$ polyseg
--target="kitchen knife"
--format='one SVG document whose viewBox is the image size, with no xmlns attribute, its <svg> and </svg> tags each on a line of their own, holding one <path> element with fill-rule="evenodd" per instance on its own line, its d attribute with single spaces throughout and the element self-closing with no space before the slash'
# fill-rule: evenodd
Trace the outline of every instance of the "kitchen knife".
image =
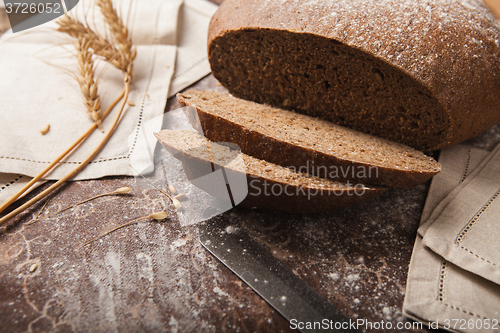
<svg viewBox="0 0 500 333">
<path fill-rule="evenodd" d="M 246 283 L 277 311 L 289 321 L 292 328 L 296 328 L 301 332 L 360 332 L 355 328 L 355 323 L 342 315 L 338 310 L 324 299 L 288 268 L 279 261 L 268 251 L 263 248 L 239 227 L 231 224 L 227 216 L 221 215 L 198 225 L 200 241 L 203 246 Z M 316 322 L 316 328 L 308 329 L 307 322 L 311 328 Z"/>
</svg>

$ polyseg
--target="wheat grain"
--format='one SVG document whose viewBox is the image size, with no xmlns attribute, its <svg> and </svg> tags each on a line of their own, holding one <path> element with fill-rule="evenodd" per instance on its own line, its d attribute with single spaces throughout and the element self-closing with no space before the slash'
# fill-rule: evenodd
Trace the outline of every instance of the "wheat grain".
<svg viewBox="0 0 500 333">
<path fill-rule="evenodd" d="M 180 201 L 182 201 L 186 199 L 186 198 L 185 194 L 181 193 L 181 194 L 176 195 L 174 198 Z"/>
<path fill-rule="evenodd" d="M 45 126 L 40 132 L 43 136 L 44 135 L 48 133 L 50 129 L 50 124 L 49 124 Z"/>
<path fill-rule="evenodd" d="M 131 188 L 129 187 L 122 187 L 118 189 L 111 193 L 114 194 L 119 194 L 123 195 L 124 194 L 128 194 L 131 190 Z"/>
</svg>

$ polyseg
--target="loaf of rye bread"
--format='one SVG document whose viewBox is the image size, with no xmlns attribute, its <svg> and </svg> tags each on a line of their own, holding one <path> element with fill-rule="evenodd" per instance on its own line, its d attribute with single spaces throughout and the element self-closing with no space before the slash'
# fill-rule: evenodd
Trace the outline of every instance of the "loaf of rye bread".
<svg viewBox="0 0 500 333">
<path fill-rule="evenodd" d="M 189 106 L 195 108 L 203 133 L 208 139 L 218 142 L 230 142 L 238 145 L 242 152 L 256 158 L 316 176 L 333 180 L 391 187 L 403 187 L 410 188 L 426 181 L 440 171 L 440 165 L 431 157 L 404 145 L 353 130 L 322 120 L 305 115 L 236 98 L 227 94 L 210 91 L 189 91 L 176 95 L 181 106 Z M 191 117 L 193 125 L 197 120 Z"/>
<path fill-rule="evenodd" d="M 403 0 L 225 0 L 213 17 L 209 28 L 208 45 L 209 59 L 213 75 L 235 96 L 316 116 L 344 126 L 399 142 L 420 150 L 436 150 L 461 142 L 484 131 L 500 121 L 500 30 L 496 20 L 481 0 L 433 0 L 425 1 Z"/>
<path fill-rule="evenodd" d="M 248 185 L 248 194 L 239 206 L 244 207 L 303 213 L 319 213 L 349 206 L 364 200 L 370 199 L 384 192 L 387 188 L 364 186 L 360 184 L 353 184 L 337 182 L 295 172 L 291 170 L 241 153 L 226 146 L 209 141 L 204 137 L 195 132 L 189 131 L 181 131 L 163 130 L 155 136 L 166 149 L 182 162 L 187 177 L 191 180 L 204 176 L 204 170 L 211 170 L 224 167 L 227 179 L 233 179 L 238 178 L 229 173 L 238 173 L 246 176 Z M 203 189 L 217 197 L 219 193 L 212 193 L 210 188 Z"/>
</svg>

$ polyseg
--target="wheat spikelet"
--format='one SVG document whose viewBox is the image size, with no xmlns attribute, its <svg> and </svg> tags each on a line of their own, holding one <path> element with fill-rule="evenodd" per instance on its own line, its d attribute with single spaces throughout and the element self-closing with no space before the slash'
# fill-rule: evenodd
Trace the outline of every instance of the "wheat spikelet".
<svg viewBox="0 0 500 333">
<path fill-rule="evenodd" d="M 92 57 L 93 53 L 90 49 L 89 42 L 85 37 L 79 37 L 78 42 L 74 45 L 77 49 L 78 66 L 79 72 L 78 80 L 86 109 L 90 116 L 94 121 L 100 130 L 103 131 L 100 118 L 101 112 L 100 98 L 97 91 L 97 84 L 94 80 L 94 65 Z"/>
<path fill-rule="evenodd" d="M 102 57 L 113 66 L 123 71 L 127 70 L 127 63 L 119 58 L 119 52 L 113 44 L 95 32 L 89 27 L 67 15 L 63 15 L 57 22 L 59 26 L 57 30 L 61 32 L 66 33 L 75 38 L 83 37 L 86 38 L 89 43 L 90 48 L 93 49 L 95 54 Z"/>
<path fill-rule="evenodd" d="M 124 70 L 130 77 L 132 73 L 132 63 L 136 56 L 136 50 L 133 45 L 129 35 L 128 30 L 114 8 L 111 0 L 97 0 L 97 5 L 100 9 L 103 16 L 112 34 L 118 50 L 120 59 L 126 66 L 126 70 Z"/>
</svg>

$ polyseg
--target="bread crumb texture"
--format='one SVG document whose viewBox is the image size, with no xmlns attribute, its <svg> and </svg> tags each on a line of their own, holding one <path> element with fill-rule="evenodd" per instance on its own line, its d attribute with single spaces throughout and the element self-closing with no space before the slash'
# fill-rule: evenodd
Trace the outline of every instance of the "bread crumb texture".
<svg viewBox="0 0 500 333">
<path fill-rule="evenodd" d="M 327 121 L 294 112 L 249 101 L 213 91 L 189 91 L 177 95 L 180 104 L 194 107 L 198 112 L 198 116 L 205 136 L 211 140 L 219 142 L 230 142 L 239 146 L 244 153 L 282 166 L 305 171 L 310 174 L 336 180 L 352 180 L 367 184 L 403 187 L 413 187 L 427 180 L 440 171 L 440 165 L 432 158 L 408 146 L 337 125 Z"/>
<path fill-rule="evenodd" d="M 304 186 L 309 188 L 338 189 L 353 189 L 353 186 L 349 186 L 344 183 L 331 181 L 301 173 L 297 173 L 287 168 L 276 165 L 266 161 L 257 159 L 230 148 L 230 147 L 212 142 L 194 132 L 182 130 L 182 131 L 163 130 L 158 137 L 163 144 L 171 147 L 177 152 L 187 155 L 192 158 L 210 162 L 220 167 L 226 167 L 255 177 L 259 177 L 285 184 L 291 184 L 295 186 Z M 235 158 L 241 155 L 243 160 L 239 161 Z"/>
<path fill-rule="evenodd" d="M 304 113 L 427 151 L 443 148 L 475 136 L 500 121 L 500 65 L 500 30 L 496 20 L 480 0 L 341 0 L 329 1 L 309 0 L 225 0 L 212 19 L 209 34 L 209 59 L 214 76 L 235 96 Z"/>
</svg>

